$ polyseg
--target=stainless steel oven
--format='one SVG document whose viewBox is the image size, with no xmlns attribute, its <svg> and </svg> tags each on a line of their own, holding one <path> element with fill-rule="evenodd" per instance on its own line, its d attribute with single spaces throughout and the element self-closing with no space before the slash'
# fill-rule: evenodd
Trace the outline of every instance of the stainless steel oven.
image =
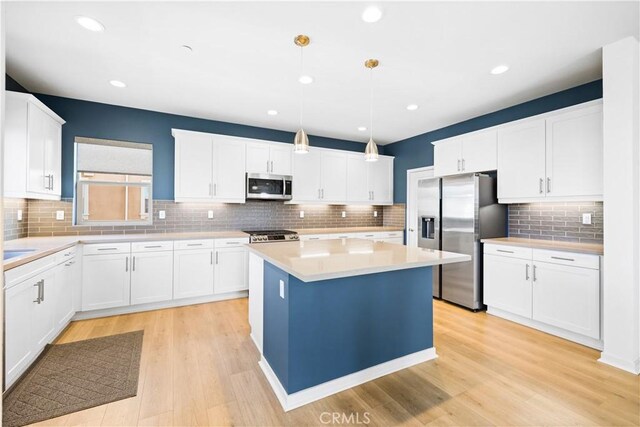
<svg viewBox="0 0 640 427">
<path fill-rule="evenodd" d="M 246 199 L 278 200 L 292 200 L 292 176 L 284 175 L 263 174 L 255 173 L 247 173 L 246 190 Z"/>
</svg>

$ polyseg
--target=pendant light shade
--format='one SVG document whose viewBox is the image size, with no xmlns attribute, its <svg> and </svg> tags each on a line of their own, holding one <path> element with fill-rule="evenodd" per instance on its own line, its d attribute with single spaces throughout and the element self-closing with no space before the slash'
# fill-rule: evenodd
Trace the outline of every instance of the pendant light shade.
<svg viewBox="0 0 640 427">
<path fill-rule="evenodd" d="M 370 139 L 366 146 L 365 151 L 365 161 L 370 161 L 368 162 L 377 161 L 378 159 L 378 151 L 377 146 L 373 139 Z"/>
<path fill-rule="evenodd" d="M 370 75 L 370 138 L 366 146 L 365 151 L 365 161 L 372 162 L 377 161 L 379 156 L 377 146 L 373 138 L 373 73 L 373 69 L 379 65 L 379 61 L 376 59 L 369 59 L 364 62 L 365 67 L 369 69 L 371 74 Z"/>
<path fill-rule="evenodd" d="M 294 153 L 299 154 L 304 154 L 309 152 L 309 139 L 302 127 L 303 109 L 303 94 L 304 96 L 303 88 L 304 84 L 301 81 L 300 92 L 300 128 L 296 133 L 294 140 Z M 303 48 L 307 46 L 310 42 L 310 38 L 305 35 L 299 35 L 294 38 L 295 45 L 300 47 L 300 74 L 302 77 L 304 68 L 303 55 Z"/>
<path fill-rule="evenodd" d="M 305 154 L 309 152 L 309 142 L 308 137 L 306 133 L 303 129 L 297 130 L 294 140 L 294 153 Z"/>
</svg>

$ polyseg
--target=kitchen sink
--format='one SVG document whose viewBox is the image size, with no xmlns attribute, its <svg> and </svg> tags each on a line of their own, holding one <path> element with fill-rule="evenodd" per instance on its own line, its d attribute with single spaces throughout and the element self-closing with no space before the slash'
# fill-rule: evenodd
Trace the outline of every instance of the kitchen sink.
<svg viewBox="0 0 640 427">
<path fill-rule="evenodd" d="M 17 249 L 15 250 L 5 250 L 3 254 L 3 259 L 6 260 L 21 256 L 26 255 L 35 251 L 35 249 Z"/>
</svg>

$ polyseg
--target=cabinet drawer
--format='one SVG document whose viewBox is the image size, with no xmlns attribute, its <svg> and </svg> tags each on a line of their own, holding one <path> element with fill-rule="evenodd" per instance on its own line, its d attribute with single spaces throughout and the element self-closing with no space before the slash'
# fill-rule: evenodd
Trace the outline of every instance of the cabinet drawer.
<svg viewBox="0 0 640 427">
<path fill-rule="evenodd" d="M 375 232 L 366 232 L 362 233 L 358 233 L 353 237 L 364 239 L 374 239 L 381 238 L 383 233 Z"/>
<path fill-rule="evenodd" d="M 306 235 L 300 235 L 299 238 L 300 241 L 322 240 L 332 239 L 332 234 L 308 234 Z"/>
<path fill-rule="evenodd" d="M 131 243 L 110 243 L 108 244 L 88 244 L 84 246 L 83 251 L 83 255 L 101 255 L 108 254 L 125 253 L 129 253 L 131 249 Z"/>
<path fill-rule="evenodd" d="M 402 238 L 403 236 L 403 232 L 401 231 L 395 231 L 391 232 L 380 232 L 378 237 L 385 238 Z"/>
<path fill-rule="evenodd" d="M 131 249 L 133 253 L 144 252 L 170 251 L 174 250 L 173 249 L 173 241 L 159 241 L 157 242 L 136 242 L 132 243 Z"/>
<path fill-rule="evenodd" d="M 204 240 L 183 240 L 174 242 L 174 249 L 177 250 L 204 249 L 212 249 L 214 246 L 214 239 L 206 239 Z"/>
<path fill-rule="evenodd" d="M 249 238 L 247 237 L 243 237 L 239 238 L 215 239 L 214 244 L 216 248 L 227 247 L 241 246 L 249 243 Z"/>
<path fill-rule="evenodd" d="M 539 261 L 563 265 L 595 269 L 599 269 L 600 265 L 599 260 L 599 256 L 595 255 L 575 253 L 570 252 L 533 249 L 533 258 L 535 261 Z"/>
<path fill-rule="evenodd" d="M 55 254 L 56 259 L 55 257 L 56 264 L 59 264 L 66 261 L 71 259 L 76 256 L 77 248 L 78 247 L 74 246 L 61 251 L 60 251 Z"/>
<path fill-rule="evenodd" d="M 353 238 L 357 237 L 357 233 L 337 233 L 339 234 L 334 234 L 329 238 L 336 239 L 340 239 Z"/>
<path fill-rule="evenodd" d="M 532 257 L 532 248 L 507 245 L 484 244 L 484 254 L 496 255 L 530 260 Z"/>
<path fill-rule="evenodd" d="M 8 270 L 5 274 L 5 290 L 40 273 L 45 270 L 52 267 L 56 264 L 56 255 L 54 254 L 30 262 L 21 266 Z"/>
</svg>

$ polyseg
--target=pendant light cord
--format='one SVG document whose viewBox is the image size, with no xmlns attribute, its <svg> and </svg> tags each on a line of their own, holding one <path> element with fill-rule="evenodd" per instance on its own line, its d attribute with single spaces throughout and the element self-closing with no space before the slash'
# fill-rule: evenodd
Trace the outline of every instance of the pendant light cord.
<svg viewBox="0 0 640 427">
<path fill-rule="evenodd" d="M 372 139 L 373 131 L 373 68 L 370 68 L 370 139 Z"/>
<path fill-rule="evenodd" d="M 300 129 L 302 129 L 303 117 L 303 110 L 304 106 L 303 102 L 304 92 L 304 86 L 305 85 L 300 82 L 299 81 L 300 87 L 300 114 L 299 121 Z M 303 52 L 304 46 L 300 46 L 300 72 L 299 79 L 303 74 L 303 69 L 304 71 L 303 64 Z"/>
</svg>

